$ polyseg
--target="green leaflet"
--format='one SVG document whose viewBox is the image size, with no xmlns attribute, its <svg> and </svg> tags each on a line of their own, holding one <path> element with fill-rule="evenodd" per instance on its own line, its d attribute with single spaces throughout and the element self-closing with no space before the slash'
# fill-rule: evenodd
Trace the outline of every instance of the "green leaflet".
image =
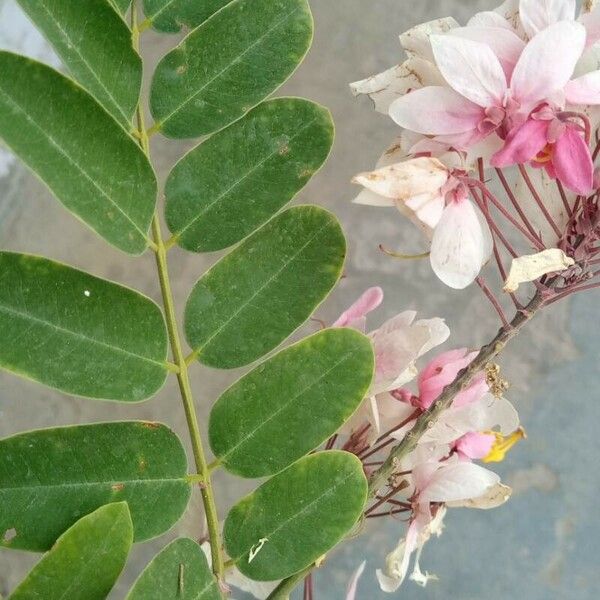
<svg viewBox="0 0 600 600">
<path fill-rule="evenodd" d="M 373 351 L 369 339 L 352 329 L 334 329 L 323 331 L 277 354 L 246 375 L 225 392 L 213 407 L 209 429 L 211 447 L 219 460 L 228 470 L 244 477 L 260 477 L 274 474 L 315 448 L 336 432 L 360 405 L 370 386 L 374 365 Z"/>
<path fill-rule="evenodd" d="M 65 600 L 105 600 L 124 567 L 132 542 L 132 523 L 126 503 L 114 503 L 102 507 L 78 521 L 60 537 L 54 546 L 40 561 L 11 595 L 9 600 Z"/>
<path fill-rule="evenodd" d="M 293 198 L 321 166 L 328 156 L 333 140 L 333 124 L 328 110 L 310 101 L 296 98 L 282 98 L 262 103 L 236 123 L 216 134 L 187 154 L 175 167 L 168 178 L 165 191 L 167 223 L 178 244 L 187 250 L 201 252 L 220 250 L 238 242 L 266 221 Z"/>
<path fill-rule="evenodd" d="M 0 251 L 0 338 L 11 342 L 0 344 L 0 367 L 65 392 L 90 398 L 135 402 L 148 398 L 161 388 L 166 379 L 167 335 L 162 313 L 153 301 L 132 290 L 44 258 Z"/>
<path fill-rule="evenodd" d="M 9 52 L 0 52 L 0 138 L 42 179 L 65 206 L 110 243 L 130 254 L 141 254 L 147 247 L 147 234 L 155 208 L 157 185 L 152 168 L 138 145 L 112 117 L 86 92 L 72 81 L 47 66 Z"/>
<path fill-rule="evenodd" d="M 235 121 L 268 96 L 286 80 L 301 62 L 312 41 L 312 19 L 307 0 L 234 0 L 187 36 L 180 45 L 163 58 L 156 69 L 152 83 L 150 101 L 152 113 L 156 121 L 155 127 L 168 137 L 179 138 L 196 137 L 216 131 Z"/>
<path fill-rule="evenodd" d="M 224 538 L 227 552 L 235 560 L 237 568 L 245 575 L 257 581 L 270 581 L 285 578 L 303 569 L 321 557 L 339 542 L 354 526 L 362 513 L 367 497 L 367 483 L 360 460 L 355 456 L 344 452 L 330 451 L 317 453 L 304 458 L 269 480 L 233 507 L 225 521 Z"/>
<path fill-rule="evenodd" d="M 187 506 L 191 491 L 190 484 L 186 482 L 187 462 L 184 450 L 177 436 L 164 425 L 145 422 L 125 422 L 63 427 L 22 433 L 0 441 L 0 546 L 31 551 L 43 551 L 49 549 L 61 534 L 82 516 L 109 502 L 126 501 L 131 512 L 136 541 L 143 541 L 168 531 L 182 515 Z"/>
<path fill-rule="evenodd" d="M 161 551 L 148 565 L 140 576 L 127 596 L 125 600 L 220 600 L 222 596 L 219 592 L 217 583 L 208 565 L 206 557 L 198 544 L 190 539 L 182 538 L 174 541 Z"/>
<path fill-rule="evenodd" d="M 329 293 L 340 277 L 345 257 L 345 240 L 338 222 L 332 214 L 316 206 L 299 206 L 284 211 L 243 242 L 205 274 L 195 286 L 188 300 L 185 313 L 185 330 L 188 341 L 201 363 L 220 368 L 234 368 L 253 362 L 277 346 L 304 322 Z"/>
<path fill-rule="evenodd" d="M 128 130 L 139 99 L 142 76 L 142 61 L 132 47 L 131 31 L 121 17 L 106 0 L 89 0 L 74 2 L 70 0 L 17 0 L 21 6 L 39 29 L 43 32 L 72 74 L 108 112 Z"/>
<path fill-rule="evenodd" d="M 230 2 L 230 0 L 144 0 L 144 10 L 147 18 L 156 30 L 167 33 L 176 33 L 180 31 L 182 27 L 194 28 L 201 24 L 213 14 Z"/>
</svg>

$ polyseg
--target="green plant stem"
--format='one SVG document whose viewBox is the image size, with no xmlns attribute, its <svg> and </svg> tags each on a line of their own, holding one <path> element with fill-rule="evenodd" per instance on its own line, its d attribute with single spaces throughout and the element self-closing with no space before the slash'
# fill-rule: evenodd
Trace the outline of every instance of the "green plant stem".
<svg viewBox="0 0 600 600">
<path fill-rule="evenodd" d="M 188 373 L 188 367 L 182 347 L 169 274 L 167 252 L 162 234 L 159 215 L 156 210 L 152 222 L 152 233 L 153 241 L 156 246 L 155 255 L 170 344 L 175 364 L 178 368 L 177 377 L 191 440 L 196 467 L 201 480 L 201 491 L 208 529 L 213 571 L 219 582 L 223 581 L 224 561 L 220 537 L 218 515 L 212 485 L 211 477 L 204 449 Z M 140 134 L 140 144 L 149 161 L 151 159 L 148 134 L 146 133 L 143 109 L 140 101 L 136 113 L 137 124 Z M 132 39 L 135 49 L 139 52 L 139 30 L 137 24 L 137 6 L 134 0 L 131 11 L 132 19 Z"/>
<path fill-rule="evenodd" d="M 509 342 L 514 338 L 545 304 L 546 298 L 544 292 L 538 291 L 534 297 L 524 309 L 518 311 L 511 323 L 501 329 L 495 338 L 488 344 L 482 348 L 477 356 L 470 365 L 459 374 L 454 382 L 445 388 L 434 404 L 418 418 L 412 429 L 398 445 L 393 448 L 382 466 L 371 475 L 369 482 L 369 493 L 371 498 L 388 483 L 389 479 L 397 469 L 398 463 L 415 449 L 420 439 L 439 417 L 452 403 L 457 394 L 466 388 L 481 371 L 485 369 L 487 364 L 501 353 Z M 275 590 L 268 596 L 268 600 L 286 600 L 295 587 L 311 572 L 315 565 L 311 565 L 299 573 L 283 580 Z"/>
</svg>

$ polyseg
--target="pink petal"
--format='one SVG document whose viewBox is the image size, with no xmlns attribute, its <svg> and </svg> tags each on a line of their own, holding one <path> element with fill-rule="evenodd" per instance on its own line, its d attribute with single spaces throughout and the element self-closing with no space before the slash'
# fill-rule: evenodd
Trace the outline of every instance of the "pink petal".
<svg viewBox="0 0 600 600">
<path fill-rule="evenodd" d="M 600 105 L 600 70 L 592 72 L 573 80 L 568 83 L 565 90 L 567 103 L 574 104 Z"/>
<path fill-rule="evenodd" d="M 390 107 L 390 116 L 397 124 L 406 129 L 426 135 L 440 135 L 464 133 L 476 129 L 479 122 L 485 118 L 484 110 L 479 106 L 471 102 L 450 88 L 431 86 L 410 93 L 394 101 Z"/>
<path fill-rule="evenodd" d="M 597 43 L 600 39 L 600 6 L 597 6 L 593 12 L 581 15 L 579 21 L 583 24 L 586 29 L 587 33 L 586 48 L 589 48 Z"/>
<path fill-rule="evenodd" d="M 333 327 L 347 327 L 354 322 L 361 319 L 381 305 L 383 298 L 383 290 L 379 287 L 372 287 L 365 291 L 359 299 L 349 308 L 345 311 L 333 325 Z"/>
<path fill-rule="evenodd" d="M 511 83 L 512 98 L 524 108 L 530 109 L 553 94 L 562 91 L 573 75 L 574 69 L 584 50 L 586 35 L 585 28 L 577 23 L 565 21 L 552 25 L 538 34 L 528 43 L 515 68 Z"/>
<path fill-rule="evenodd" d="M 477 353 L 468 353 L 465 348 L 446 352 L 440 355 L 430 362 L 421 372 L 418 379 L 419 395 L 420 407 L 427 409 L 439 396 L 445 387 L 454 381 L 459 371 L 467 367 L 475 357 Z"/>
<path fill-rule="evenodd" d="M 548 27 L 560 21 L 574 21 L 576 10 L 576 0 L 520 0 L 520 19 L 527 34 L 531 37 L 544 30 Z"/>
<path fill-rule="evenodd" d="M 567 127 L 566 132 L 556 141 L 552 162 L 558 179 L 569 189 L 579 194 L 587 196 L 593 189 L 594 166 L 588 145 L 578 131 L 573 127 Z"/>
<path fill-rule="evenodd" d="M 486 457 L 490 452 L 494 444 L 496 439 L 494 435 L 477 432 L 469 432 L 460 438 L 456 443 L 455 448 L 460 455 L 472 460 L 479 460 Z"/>
<path fill-rule="evenodd" d="M 467 39 L 487 45 L 493 52 L 499 61 L 503 69 L 507 79 L 509 82 L 516 65 L 526 45 L 510 28 L 503 28 L 496 26 L 470 26 L 455 29 L 451 31 L 449 35 Z M 498 19 L 503 20 L 501 16 L 494 13 L 489 13 L 497 16 Z"/>
<path fill-rule="evenodd" d="M 452 404 L 453 408 L 460 408 L 477 402 L 483 398 L 489 391 L 489 386 L 487 382 L 485 373 L 481 373 L 476 377 L 466 389 L 457 394 Z"/>
<path fill-rule="evenodd" d="M 435 35 L 430 38 L 437 65 L 448 84 L 461 95 L 482 107 L 496 106 L 501 105 L 507 88 L 506 76 L 498 59 L 489 46 L 467 38 L 450 35 Z"/>
<path fill-rule="evenodd" d="M 526 163 L 533 159 L 538 153 L 544 149 L 547 144 L 547 133 L 549 125 L 549 121 L 536 120 L 529 119 L 525 124 L 511 131 L 503 148 L 492 157 L 491 162 L 492 166 L 499 168 L 507 167 L 507 166 Z"/>
</svg>

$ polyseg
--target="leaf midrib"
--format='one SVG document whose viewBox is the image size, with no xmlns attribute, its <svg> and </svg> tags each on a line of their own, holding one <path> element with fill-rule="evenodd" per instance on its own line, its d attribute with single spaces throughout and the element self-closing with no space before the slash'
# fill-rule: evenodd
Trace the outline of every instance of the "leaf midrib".
<svg viewBox="0 0 600 600">
<path fill-rule="evenodd" d="M 210 85 L 228 71 L 235 65 L 240 62 L 243 57 L 261 43 L 292 16 L 302 8 L 298 6 L 292 11 L 288 13 L 271 27 L 262 35 L 258 38 L 240 54 L 223 69 L 205 83 L 202 87 L 187 98 L 176 108 L 170 113 L 157 123 L 158 128 L 162 129 L 165 124 L 198 96 Z"/>
<path fill-rule="evenodd" d="M 82 333 L 73 331 L 57 325 L 53 323 L 27 313 L 22 312 L 6 305 L 0 304 L 0 311 L 12 316 L 18 317 L 22 319 L 31 321 L 83 341 L 127 356 L 159 367 L 165 371 L 166 365 L 162 362 L 150 358 L 107 343 L 90 337 Z"/>
<path fill-rule="evenodd" d="M 23 115 L 26 121 L 30 123 L 56 150 L 62 156 L 99 192 L 101 196 L 123 216 L 143 239 L 147 242 L 147 235 L 132 219 L 110 196 L 88 172 L 71 156 L 66 151 L 52 136 L 48 134 L 30 114 L 22 108 L 6 90 L 1 85 L 1 77 L 0 79 L 0 93 L 11 107 Z M 124 137 L 127 133 L 123 130 Z"/>
<path fill-rule="evenodd" d="M 237 310 L 233 312 L 231 316 L 199 347 L 194 349 L 197 353 L 201 354 L 212 341 L 235 319 L 252 303 L 254 299 L 274 282 L 304 251 L 308 247 L 319 237 L 324 230 L 330 227 L 331 223 L 326 223 L 315 232 L 313 236 L 298 250 L 271 276 L 259 287 L 256 290 Z M 239 248 L 243 249 L 243 245 Z"/>
<path fill-rule="evenodd" d="M 72 39 L 56 19 L 44 1 L 40 1 L 39 5 L 49 18 L 64 38 L 68 46 L 79 58 L 81 62 L 87 69 L 89 73 L 95 80 L 110 100 L 125 123 L 129 123 L 130 117 L 125 113 L 123 109 L 116 99 L 97 74 L 90 63 L 86 60 L 85 56 L 81 53 Z"/>
<path fill-rule="evenodd" d="M 288 401 L 281 405 L 266 419 L 262 419 L 258 427 L 245 436 L 240 441 L 224 454 L 220 457 L 224 460 L 237 450 L 238 448 L 252 438 L 262 429 L 280 414 L 291 406 L 299 398 L 303 396 L 324 379 L 333 371 L 349 359 L 353 357 L 356 353 L 354 350 L 346 354 L 339 360 L 317 378 L 294 395 L 290 397 Z"/>
<path fill-rule="evenodd" d="M 0 497 L 7 492 L 13 492 L 43 490 L 57 490 L 79 488 L 86 488 L 112 485 L 135 486 L 171 483 L 188 483 L 184 475 L 176 477 L 170 478 L 126 479 L 103 480 L 91 481 L 88 480 L 81 482 L 57 483 L 11 486 L 0 485 Z"/>
<path fill-rule="evenodd" d="M 273 530 L 267 533 L 261 533 L 261 537 L 269 539 L 289 524 L 296 520 L 314 507 L 318 503 L 325 498 L 333 493 L 339 488 L 346 484 L 347 481 L 354 477 L 357 474 L 349 472 L 343 479 L 338 481 L 335 485 L 329 488 L 324 492 L 318 496 L 300 510 L 284 521 L 277 527 Z M 246 549 L 236 558 L 236 562 L 250 552 L 251 548 Z"/>
<path fill-rule="evenodd" d="M 179 238 L 181 238 L 189 228 L 194 226 L 214 205 L 231 193 L 234 189 L 260 169 L 277 154 L 280 152 L 278 148 L 270 153 L 258 163 L 256 164 L 240 178 L 224 191 L 217 196 L 214 200 L 207 205 L 198 213 L 179 231 L 173 234 Z M 314 119 L 297 131 L 295 134 L 288 138 L 288 144 L 294 140 L 315 123 L 319 119 Z"/>
</svg>

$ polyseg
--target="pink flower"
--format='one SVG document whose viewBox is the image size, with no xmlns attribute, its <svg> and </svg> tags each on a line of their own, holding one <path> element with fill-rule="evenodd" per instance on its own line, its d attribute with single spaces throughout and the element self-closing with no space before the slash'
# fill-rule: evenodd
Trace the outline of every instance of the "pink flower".
<svg viewBox="0 0 600 600">
<path fill-rule="evenodd" d="M 365 291 L 362 296 L 342 314 L 331 327 L 346 327 L 360 330 L 364 333 L 366 330 L 366 315 L 380 306 L 383 300 L 383 290 L 379 287 L 372 287 Z"/>
<path fill-rule="evenodd" d="M 558 179 L 570 190 L 582 195 L 590 195 L 594 185 L 594 165 L 589 146 L 585 138 L 585 132 L 581 125 L 571 120 L 569 113 L 563 114 L 545 105 L 533 113 L 524 124 L 512 130 L 508 136 L 504 147 L 492 157 L 491 164 L 498 168 L 531 162 L 532 166 L 545 169 L 551 179 Z"/>
<path fill-rule="evenodd" d="M 563 93 L 584 50 L 586 39 L 586 29 L 578 23 L 563 21 L 549 26 L 534 37 L 517 58 L 518 44 L 514 44 L 509 54 L 516 60 L 514 68 L 507 78 L 507 59 L 502 63 L 490 45 L 455 35 L 432 35 L 431 41 L 437 65 L 450 87 L 431 86 L 420 89 L 396 100 L 390 107 L 390 116 L 402 127 L 426 135 L 439 136 L 462 151 L 496 131 L 503 137 L 538 105 Z M 493 30 L 488 36 L 495 40 Z"/>
<path fill-rule="evenodd" d="M 366 200 L 369 204 L 382 206 L 395 204 L 405 212 L 411 214 L 413 220 L 419 222 L 431 238 L 430 262 L 435 274 L 449 287 L 462 290 L 474 281 L 492 254 L 493 244 L 489 228 L 482 215 L 469 200 L 467 187 L 460 182 L 461 172 L 448 169 L 437 158 L 419 157 L 399 163 L 386 166 L 371 172 L 358 174 L 353 181 L 362 185 L 377 197 Z"/>
<path fill-rule="evenodd" d="M 426 410 L 435 402 L 445 388 L 455 380 L 459 372 L 466 368 L 477 357 L 477 352 L 469 352 L 465 348 L 446 352 L 440 355 L 430 362 L 421 372 L 418 377 L 419 395 L 419 406 Z M 457 394 L 453 403 L 453 407 L 458 408 L 481 399 L 489 390 L 484 373 L 480 373 L 468 388 Z"/>
<path fill-rule="evenodd" d="M 389 593 L 395 592 L 406 578 L 412 553 L 418 551 L 411 579 L 424 586 L 431 579 L 436 577 L 421 571 L 419 561 L 422 548 L 431 536 L 441 534 L 445 512 L 444 504 L 467 505 L 477 508 L 489 508 L 502 504 L 510 495 L 509 490 L 500 484 L 500 478 L 494 473 L 478 465 L 453 459 L 443 462 L 429 461 L 418 464 L 413 470 L 416 493 L 413 502 L 413 511 L 406 537 L 401 539 L 396 549 L 387 556 L 385 569 L 376 572 L 381 589 Z"/>
</svg>

